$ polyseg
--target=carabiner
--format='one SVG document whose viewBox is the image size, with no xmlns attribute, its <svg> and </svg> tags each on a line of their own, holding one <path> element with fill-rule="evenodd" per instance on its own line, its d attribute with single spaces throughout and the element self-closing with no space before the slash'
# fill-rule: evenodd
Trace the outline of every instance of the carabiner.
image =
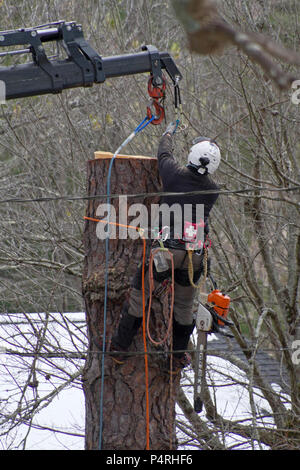
<svg viewBox="0 0 300 470">
<path fill-rule="evenodd" d="M 163 120 L 165 116 L 165 112 L 163 106 L 157 101 L 154 100 L 154 98 L 151 104 L 152 105 L 147 106 L 147 116 L 149 120 L 152 119 L 151 122 L 151 124 L 156 125 L 160 124 Z M 151 106 L 153 106 L 155 112 L 153 113 L 151 109 Z M 153 118 L 154 116 L 154 120 Z"/>
</svg>

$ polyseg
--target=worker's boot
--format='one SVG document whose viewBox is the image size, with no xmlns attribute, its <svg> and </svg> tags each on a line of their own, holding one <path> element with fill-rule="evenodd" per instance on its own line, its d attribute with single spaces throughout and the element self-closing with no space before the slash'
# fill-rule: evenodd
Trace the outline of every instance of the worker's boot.
<svg viewBox="0 0 300 470">
<path fill-rule="evenodd" d="M 128 313 L 128 302 L 125 302 L 122 309 L 121 316 L 117 332 L 112 338 L 110 347 L 110 351 L 114 353 L 111 356 L 116 363 L 121 364 L 125 362 L 127 355 L 121 352 L 127 352 L 141 324 L 142 319 L 134 316 Z"/>
<path fill-rule="evenodd" d="M 191 362 L 191 357 L 189 353 L 185 351 L 188 347 L 190 337 L 194 329 L 195 324 L 194 322 L 190 325 L 180 325 L 174 318 L 173 327 L 173 352 L 172 362 L 170 357 L 168 362 L 169 366 L 169 372 L 173 374 L 179 373 L 184 367 L 188 366 Z"/>
</svg>

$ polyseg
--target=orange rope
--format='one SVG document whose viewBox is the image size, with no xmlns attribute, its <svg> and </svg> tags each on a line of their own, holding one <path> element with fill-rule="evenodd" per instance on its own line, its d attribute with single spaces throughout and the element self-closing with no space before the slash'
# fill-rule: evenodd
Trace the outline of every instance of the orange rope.
<svg viewBox="0 0 300 470">
<path fill-rule="evenodd" d="M 107 220 L 103 219 L 103 220 L 95 218 L 84 216 L 84 219 L 96 222 L 101 222 L 101 223 L 114 225 L 122 227 L 135 229 L 137 231 L 142 232 L 142 229 L 139 227 L 134 226 L 130 225 L 122 224 L 114 222 L 108 222 Z"/>
</svg>

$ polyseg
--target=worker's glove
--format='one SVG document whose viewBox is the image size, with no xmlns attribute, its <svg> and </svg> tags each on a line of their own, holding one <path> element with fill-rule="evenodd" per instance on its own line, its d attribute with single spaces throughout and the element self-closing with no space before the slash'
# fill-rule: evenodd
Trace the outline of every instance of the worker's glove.
<svg viewBox="0 0 300 470">
<path fill-rule="evenodd" d="M 174 135 L 176 131 L 178 126 L 178 121 L 174 122 L 169 123 L 164 133 L 163 132 L 163 136 L 167 134 Z"/>
</svg>

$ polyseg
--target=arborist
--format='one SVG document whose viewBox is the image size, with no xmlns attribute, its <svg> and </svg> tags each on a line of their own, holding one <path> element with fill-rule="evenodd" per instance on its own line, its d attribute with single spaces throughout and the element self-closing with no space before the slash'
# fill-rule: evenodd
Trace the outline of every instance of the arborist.
<svg viewBox="0 0 300 470">
<path fill-rule="evenodd" d="M 197 205 L 204 205 L 204 237 L 207 237 L 209 229 L 208 220 L 210 212 L 218 197 L 219 186 L 209 177 L 218 169 L 221 157 L 220 150 L 216 142 L 206 137 L 199 137 L 193 140 L 187 159 L 187 166 L 178 165 L 173 155 L 173 136 L 176 132 L 177 124 L 172 122 L 167 127 L 160 141 L 157 154 L 159 172 L 164 192 L 182 193 L 207 190 L 212 192 L 206 194 L 163 196 L 161 202 L 171 206 L 178 203 L 183 209 L 186 204 L 192 205 L 192 223 L 196 226 L 199 221 L 195 220 L 197 212 Z M 190 283 L 188 272 L 187 239 L 184 231 L 182 237 L 178 238 L 174 228 L 174 217 L 170 220 L 169 235 L 163 243 L 173 256 L 175 278 L 174 289 L 173 342 L 173 351 L 181 351 L 173 354 L 173 371 L 176 372 L 185 367 L 190 361 L 189 355 L 182 351 L 186 350 L 195 324 L 193 316 L 193 305 L 196 293 L 196 289 Z M 120 351 L 127 351 L 142 322 L 142 306 L 141 269 L 138 269 L 130 293 L 129 300 L 124 303 L 118 329 L 111 342 L 110 350 L 115 352 Z M 200 247 L 196 246 L 192 253 L 194 283 L 198 282 L 203 271 L 204 245 Z M 171 270 L 169 265 L 165 271 L 159 272 L 154 268 L 154 279 L 157 286 L 165 279 L 169 277 Z M 124 362 L 126 355 L 113 353 L 112 358 L 119 363 Z M 145 275 L 145 290 L 146 302 L 149 295 L 149 278 Z M 159 246 L 157 240 L 153 245 Z"/>
</svg>

